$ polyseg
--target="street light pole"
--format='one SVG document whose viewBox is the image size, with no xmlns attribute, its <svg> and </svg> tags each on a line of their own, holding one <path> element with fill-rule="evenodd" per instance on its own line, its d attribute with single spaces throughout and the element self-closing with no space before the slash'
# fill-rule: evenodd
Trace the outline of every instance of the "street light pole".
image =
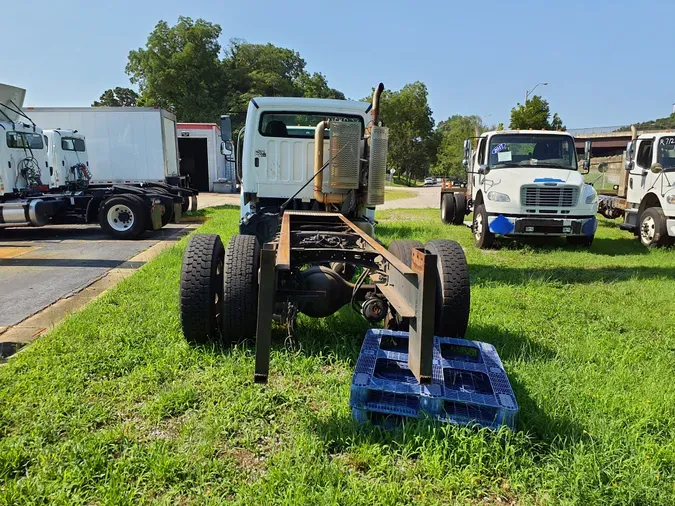
<svg viewBox="0 0 675 506">
<path fill-rule="evenodd" d="M 528 91 L 526 91 L 525 100 L 525 105 L 527 104 L 528 98 L 531 93 L 539 86 L 541 85 L 545 86 L 548 85 L 548 82 L 541 82 L 537 84 L 534 87 Z"/>
</svg>

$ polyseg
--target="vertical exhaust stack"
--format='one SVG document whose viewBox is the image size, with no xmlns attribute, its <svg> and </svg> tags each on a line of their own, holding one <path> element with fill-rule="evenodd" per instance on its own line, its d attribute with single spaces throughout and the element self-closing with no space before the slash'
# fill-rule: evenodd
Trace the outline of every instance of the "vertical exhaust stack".
<svg viewBox="0 0 675 506">
<path fill-rule="evenodd" d="M 371 206 L 383 204 L 385 200 L 385 187 L 388 144 L 388 128 L 378 125 L 381 121 L 380 112 L 380 100 L 384 87 L 383 83 L 379 83 L 373 94 L 372 109 L 371 108 L 372 124 L 370 130 L 369 149 L 370 153 L 369 160 L 368 183 L 366 199 L 366 205 Z"/>
</svg>

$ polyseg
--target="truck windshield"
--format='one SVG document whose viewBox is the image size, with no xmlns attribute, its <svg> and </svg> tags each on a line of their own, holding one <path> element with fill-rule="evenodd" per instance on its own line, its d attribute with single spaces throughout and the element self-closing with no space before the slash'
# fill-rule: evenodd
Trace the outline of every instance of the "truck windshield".
<svg viewBox="0 0 675 506">
<path fill-rule="evenodd" d="M 675 136 L 669 136 L 660 138 L 657 155 L 657 162 L 661 164 L 664 168 L 664 170 L 675 170 Z"/>
<path fill-rule="evenodd" d="M 314 138 L 315 128 L 318 123 L 325 120 L 338 121 L 359 122 L 361 125 L 362 136 L 364 129 L 362 116 L 343 115 L 328 113 L 292 112 L 270 112 L 262 114 L 259 127 L 259 131 L 261 135 L 269 137 L 300 138 Z M 329 130 L 325 129 L 325 138 L 329 138 Z"/>
<path fill-rule="evenodd" d="M 23 132 L 10 131 L 6 133 L 7 146 L 10 148 L 37 149 L 39 150 L 44 148 L 43 136 L 39 134 Z"/>
<path fill-rule="evenodd" d="M 489 146 L 489 168 L 519 167 L 523 166 L 534 167 L 557 168 L 571 170 L 577 170 L 577 161 L 574 143 L 572 137 L 560 135 L 529 134 L 506 134 L 502 135 L 496 135 L 491 138 Z"/>
<path fill-rule="evenodd" d="M 85 142 L 83 139 L 75 138 L 70 138 L 66 137 L 61 140 L 62 149 L 68 151 L 72 151 L 85 152 Z"/>
</svg>

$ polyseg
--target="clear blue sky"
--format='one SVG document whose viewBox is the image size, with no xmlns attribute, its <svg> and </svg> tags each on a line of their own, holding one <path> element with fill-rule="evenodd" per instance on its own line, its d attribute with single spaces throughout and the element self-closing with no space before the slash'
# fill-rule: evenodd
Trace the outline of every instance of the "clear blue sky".
<svg viewBox="0 0 675 506">
<path fill-rule="evenodd" d="M 234 37 L 257 43 L 269 42 L 298 51 L 306 61 L 308 70 L 324 72 L 330 84 L 352 98 L 361 98 L 380 80 L 391 90 L 418 79 L 427 84 L 436 122 L 455 114 L 491 115 L 485 123 L 508 122 L 510 107 L 524 100 L 525 91 L 542 80 L 550 84 L 538 89 L 569 128 L 624 124 L 670 115 L 675 97 L 672 35 L 675 4 L 672 0 L 655 0 L 645 5 L 621 0 L 567 1 L 418 1 L 389 0 L 324 2 L 318 13 L 310 10 L 310 2 L 262 0 L 227 1 L 201 0 L 30 1 L 18 2 L 3 0 L 2 31 L 4 43 L 0 58 L 0 82 L 27 88 L 27 106 L 87 106 L 107 88 L 130 85 L 124 72 L 128 51 L 142 46 L 160 18 L 174 24 L 180 14 L 221 24 L 223 46 Z"/>
</svg>

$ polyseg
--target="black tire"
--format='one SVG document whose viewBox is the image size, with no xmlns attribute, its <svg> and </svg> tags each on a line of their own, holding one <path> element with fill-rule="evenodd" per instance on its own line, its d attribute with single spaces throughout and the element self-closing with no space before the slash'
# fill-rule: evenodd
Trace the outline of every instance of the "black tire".
<svg viewBox="0 0 675 506">
<path fill-rule="evenodd" d="M 447 240 L 433 240 L 426 243 L 425 248 L 431 253 L 437 255 L 438 259 L 437 265 L 438 269 L 436 302 L 435 335 L 441 337 L 454 337 L 461 338 L 465 337 L 469 319 L 470 309 L 470 283 L 468 267 L 464 252 L 458 242 Z"/>
<path fill-rule="evenodd" d="M 409 267 L 412 265 L 412 250 L 419 247 L 420 248 L 424 246 L 420 241 L 414 240 L 395 240 L 390 243 L 388 250 L 391 253 Z"/>
<path fill-rule="evenodd" d="M 390 243 L 388 250 L 397 258 L 410 268 L 412 264 L 412 249 L 425 246 L 418 240 L 395 240 Z M 398 315 L 394 316 L 390 311 L 385 318 L 384 327 L 390 330 L 408 331 L 409 327 L 409 322 L 408 318 L 403 318 Z"/>
<path fill-rule="evenodd" d="M 255 236 L 247 235 L 235 235 L 230 240 L 225 253 L 222 334 L 225 342 L 232 342 L 255 337 L 257 329 L 258 282 L 258 276 L 260 257 L 260 246 Z"/>
<path fill-rule="evenodd" d="M 452 193 L 444 193 L 441 198 L 441 219 L 444 224 L 450 224 L 454 223 L 456 218 L 455 201 Z"/>
<path fill-rule="evenodd" d="M 455 216 L 452 224 L 458 225 L 462 225 L 463 224 L 466 213 L 467 206 L 466 195 L 462 193 L 454 193 L 455 211 Z"/>
<path fill-rule="evenodd" d="M 475 208 L 472 228 L 475 246 L 481 249 L 489 249 L 494 244 L 495 236 L 489 229 L 487 213 L 484 204 L 480 204 Z"/>
<path fill-rule="evenodd" d="M 218 235 L 210 234 L 198 234 L 191 237 L 183 257 L 180 282 L 180 309 L 182 329 L 184 336 L 189 343 L 195 345 L 201 345 L 220 340 L 220 327 L 222 319 L 222 309 L 224 250 L 222 242 Z"/>
<path fill-rule="evenodd" d="M 662 208 L 658 207 L 647 208 L 641 215 L 638 230 L 638 236 L 641 242 L 645 247 L 652 248 L 672 244 L 673 240 L 668 234 L 665 215 Z"/>
<path fill-rule="evenodd" d="M 594 236 L 566 236 L 567 241 L 571 246 L 580 247 L 589 247 L 593 244 Z"/>
<path fill-rule="evenodd" d="M 189 210 L 190 206 L 190 197 L 188 196 L 183 196 L 182 199 L 183 199 L 182 204 L 182 213 L 186 213 Z"/>
<path fill-rule="evenodd" d="M 167 205 L 163 205 L 164 211 L 162 212 L 161 219 L 162 227 L 163 227 L 170 223 L 173 218 L 174 212 L 173 208 L 173 204 L 172 204 L 168 206 Z"/>
<path fill-rule="evenodd" d="M 145 230 L 149 219 L 149 215 L 144 202 L 141 198 L 134 195 L 117 195 L 109 198 L 102 202 L 99 209 L 99 223 L 103 231 L 115 239 L 134 239 L 140 236 Z"/>
</svg>

